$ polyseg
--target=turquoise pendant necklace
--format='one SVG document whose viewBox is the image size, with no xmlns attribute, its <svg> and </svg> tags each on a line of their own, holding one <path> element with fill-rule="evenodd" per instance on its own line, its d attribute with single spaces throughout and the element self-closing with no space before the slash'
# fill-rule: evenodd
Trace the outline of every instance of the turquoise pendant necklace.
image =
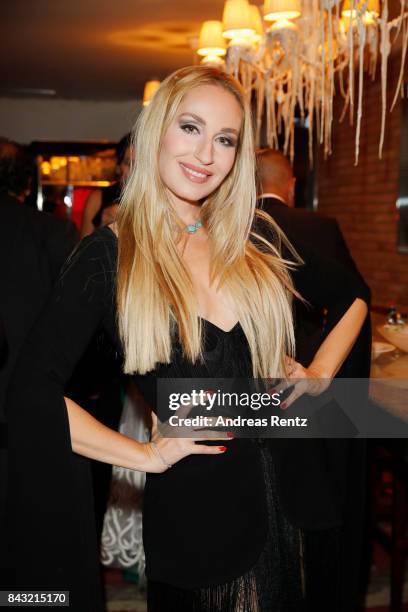
<svg viewBox="0 0 408 612">
<path fill-rule="evenodd" d="M 200 220 L 193 224 L 189 224 L 185 227 L 185 231 L 190 234 L 194 234 L 202 227 L 202 223 L 201 220 Z"/>
</svg>

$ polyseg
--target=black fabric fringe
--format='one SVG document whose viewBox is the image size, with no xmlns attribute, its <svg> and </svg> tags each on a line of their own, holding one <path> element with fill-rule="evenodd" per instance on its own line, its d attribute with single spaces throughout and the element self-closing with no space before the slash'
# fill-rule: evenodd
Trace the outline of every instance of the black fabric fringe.
<svg viewBox="0 0 408 612">
<path fill-rule="evenodd" d="M 148 581 L 148 612 L 316 612 L 320 610 L 335 612 L 337 608 L 338 585 L 339 533 L 336 529 L 322 532 L 303 532 L 290 524 L 285 517 L 277 496 L 275 470 L 269 450 L 261 440 L 253 440 L 259 446 L 264 471 L 269 519 L 269 530 L 266 544 L 255 565 L 245 574 L 227 583 L 189 590 L 162 583 Z"/>
</svg>

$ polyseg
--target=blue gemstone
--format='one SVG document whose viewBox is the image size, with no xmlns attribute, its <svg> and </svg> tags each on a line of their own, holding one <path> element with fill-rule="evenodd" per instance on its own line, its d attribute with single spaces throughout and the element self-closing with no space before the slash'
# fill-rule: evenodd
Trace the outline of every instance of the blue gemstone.
<svg viewBox="0 0 408 612">
<path fill-rule="evenodd" d="M 187 232 L 190 233 L 195 233 L 197 230 L 197 228 L 195 224 L 191 224 L 187 225 Z"/>
</svg>

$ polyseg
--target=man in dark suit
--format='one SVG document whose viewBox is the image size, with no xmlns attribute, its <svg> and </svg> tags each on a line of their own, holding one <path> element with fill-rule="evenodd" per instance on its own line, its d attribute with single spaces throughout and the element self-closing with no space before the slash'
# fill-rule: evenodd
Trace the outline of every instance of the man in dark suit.
<svg viewBox="0 0 408 612">
<path fill-rule="evenodd" d="M 79 237 L 78 233 L 72 225 L 30 208 L 23 204 L 25 197 L 30 190 L 31 165 L 22 148 L 16 144 L 2 140 L 0 144 L 0 215 L 1 225 L 0 254 L 0 321 L 1 335 L 0 386 L 0 542 L 3 519 L 6 467 L 6 454 L 5 450 L 6 430 L 4 409 L 7 387 L 21 347 L 24 341 L 41 310 L 63 263 L 74 247 Z"/>
<path fill-rule="evenodd" d="M 352 612 L 358 609 L 362 579 L 360 575 L 361 556 L 363 545 L 362 539 L 364 516 L 364 491 L 366 479 L 365 466 L 365 444 L 363 440 L 350 440 L 337 438 L 326 440 L 297 440 L 277 441 L 285 448 L 283 454 L 289 462 L 293 455 L 300 461 L 316 459 L 316 469 L 319 469 L 320 457 L 325 457 L 329 473 L 339 492 L 339 506 L 342 516 L 341 534 L 342 538 L 342 548 L 340 556 L 340 571 L 342 575 L 342 597 L 341 612 Z M 321 257 L 341 265 L 361 277 L 348 249 L 336 220 L 314 212 L 295 208 L 295 179 L 290 163 L 280 151 L 264 149 L 257 152 L 257 167 L 259 183 L 258 207 L 268 213 L 280 227 L 301 255 L 304 247 Z M 329 313 L 328 318 L 324 310 L 312 309 L 298 301 L 295 305 L 296 358 L 305 368 L 309 365 L 325 336 L 330 330 L 330 314 L 336 320 L 336 313 Z M 353 378 L 368 379 L 370 370 L 371 342 L 370 320 L 368 316 L 359 336 L 348 357 L 337 374 L 336 378 Z M 329 589 L 336 588 L 328 571 Z M 325 579 L 322 573 L 322 589 Z M 361 387 L 364 395 L 364 383 Z M 292 483 L 295 490 L 297 483 Z M 333 549 L 333 556 L 338 553 Z"/>
<path fill-rule="evenodd" d="M 0 142 L 0 214 L 2 233 L 0 244 L 0 281 L 2 288 L 0 295 L 0 317 L 3 323 L 5 340 L 8 346 L 6 362 L 0 372 L 0 415 L 1 415 L 7 381 L 14 365 L 18 350 L 46 300 L 64 262 L 79 240 L 79 235 L 73 224 L 56 218 L 25 206 L 23 202 L 30 189 L 31 163 L 20 146 L 11 142 Z"/>
<path fill-rule="evenodd" d="M 263 149 L 257 152 L 257 166 L 259 185 L 258 206 L 273 218 L 294 245 L 300 249 L 304 245 L 322 257 L 342 265 L 360 276 L 356 265 L 349 251 L 336 219 L 304 209 L 295 208 L 295 179 L 291 165 L 285 156 L 279 151 L 271 149 Z M 322 341 L 324 332 L 324 313 L 314 311 L 297 303 L 296 308 L 296 319 L 299 323 L 297 332 L 297 358 L 305 367 L 309 364 Z M 359 377 L 364 378 L 369 376 L 371 344 L 358 342 L 353 349 L 350 357 L 339 373 L 343 377 Z M 369 326 L 368 319 L 365 325 L 365 337 Z"/>
</svg>

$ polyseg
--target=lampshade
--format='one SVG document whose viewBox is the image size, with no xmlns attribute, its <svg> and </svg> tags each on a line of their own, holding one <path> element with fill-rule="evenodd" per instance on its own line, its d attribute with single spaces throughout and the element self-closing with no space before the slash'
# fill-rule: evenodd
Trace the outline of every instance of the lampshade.
<svg viewBox="0 0 408 612">
<path fill-rule="evenodd" d="M 343 5 L 342 14 L 345 18 L 350 18 L 350 14 L 354 20 L 357 16 L 357 9 L 362 11 L 362 7 L 366 4 L 366 0 L 356 0 L 355 5 L 355 10 L 352 9 L 353 3 L 349 0 L 345 0 Z M 367 0 L 367 6 L 366 11 L 372 15 L 378 17 L 380 14 L 380 0 Z"/>
<path fill-rule="evenodd" d="M 146 82 L 144 88 L 143 101 L 143 105 L 146 106 L 149 104 L 153 96 L 159 87 L 160 85 L 160 81 L 156 80 L 151 80 Z"/>
<path fill-rule="evenodd" d="M 252 26 L 251 12 L 248 0 L 226 0 L 223 13 L 223 36 L 229 39 L 248 37 L 252 36 L 255 32 Z"/>
<path fill-rule="evenodd" d="M 213 55 L 209 54 L 204 57 L 203 58 L 200 63 L 201 64 L 203 65 L 215 67 L 221 69 L 225 69 L 225 63 L 224 58 L 218 55 Z"/>
<path fill-rule="evenodd" d="M 264 0 L 264 19 L 267 21 L 272 21 L 284 19 L 295 19 L 301 16 L 301 0 Z"/>
<path fill-rule="evenodd" d="M 274 22 L 270 28 L 270 31 L 273 32 L 283 31 L 286 30 L 295 31 L 297 30 L 297 26 L 294 22 L 287 19 L 279 19 Z"/>
<path fill-rule="evenodd" d="M 203 56 L 211 55 L 212 56 L 222 56 L 226 54 L 226 42 L 223 36 L 223 25 L 221 21 L 211 20 L 213 21 L 206 21 L 202 24 L 200 34 L 199 43 L 199 47 L 197 51 L 198 55 Z"/>
<path fill-rule="evenodd" d="M 253 37 L 255 41 L 259 41 L 264 33 L 264 29 L 261 15 L 258 6 L 250 4 L 251 22 L 253 30 L 254 28 L 255 33 Z"/>
</svg>

